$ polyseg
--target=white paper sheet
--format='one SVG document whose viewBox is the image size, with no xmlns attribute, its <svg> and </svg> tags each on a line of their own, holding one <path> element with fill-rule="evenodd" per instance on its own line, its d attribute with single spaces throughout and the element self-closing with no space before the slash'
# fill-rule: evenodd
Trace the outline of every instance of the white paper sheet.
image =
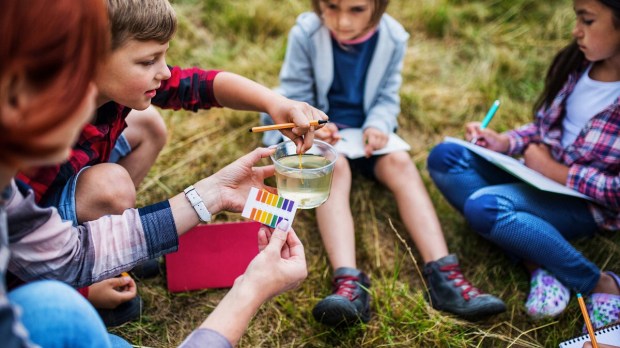
<svg viewBox="0 0 620 348">
<path fill-rule="evenodd" d="M 365 156 L 363 138 L 363 131 L 359 128 L 349 128 L 338 131 L 343 138 L 333 147 L 340 153 L 351 159 L 361 158 Z M 398 151 L 408 151 L 412 148 L 404 140 L 394 133 L 390 133 L 389 139 L 387 145 L 383 148 L 373 152 L 373 155 L 378 155 Z"/>
</svg>

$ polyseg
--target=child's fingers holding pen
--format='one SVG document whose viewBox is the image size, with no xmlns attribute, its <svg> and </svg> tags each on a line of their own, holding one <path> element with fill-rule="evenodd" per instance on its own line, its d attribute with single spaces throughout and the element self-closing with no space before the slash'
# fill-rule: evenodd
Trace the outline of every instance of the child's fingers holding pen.
<svg viewBox="0 0 620 348">
<path fill-rule="evenodd" d="M 314 133 L 315 131 L 324 127 L 324 123 L 320 123 L 317 125 L 311 125 L 308 130 L 305 134 L 303 138 L 303 146 L 301 149 L 298 145 L 297 152 L 299 153 L 304 152 L 312 147 L 314 140 Z M 306 105 L 310 110 L 305 110 L 305 114 L 309 116 L 308 121 L 328 121 L 328 116 L 324 112 L 307 104 Z"/>
<path fill-rule="evenodd" d="M 480 134 L 480 127 L 481 123 L 479 122 L 470 122 L 465 125 L 465 136 L 466 140 L 475 143 L 474 139 L 476 139 Z"/>
<path fill-rule="evenodd" d="M 311 126 L 309 130 L 306 134 L 303 139 L 303 148 L 300 150 L 298 146 L 298 153 L 304 152 L 312 147 L 314 140 L 314 133 L 315 127 Z"/>
</svg>

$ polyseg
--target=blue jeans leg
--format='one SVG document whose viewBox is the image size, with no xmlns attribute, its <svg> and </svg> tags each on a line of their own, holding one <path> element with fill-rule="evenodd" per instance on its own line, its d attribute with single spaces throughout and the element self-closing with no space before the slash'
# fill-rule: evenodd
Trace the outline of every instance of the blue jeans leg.
<svg viewBox="0 0 620 348">
<path fill-rule="evenodd" d="M 579 292 L 588 293 L 594 288 L 600 276 L 600 269 L 587 259 L 568 242 L 568 240 L 593 237 L 598 229 L 585 200 L 568 196 L 541 191 L 524 183 L 511 183 L 491 186 L 478 190 L 465 201 L 464 216 L 474 230 L 519 259 L 533 262 L 544 267 L 568 287 Z"/>
<path fill-rule="evenodd" d="M 110 337 L 102 321 L 90 303 L 74 289 L 63 283 L 56 281 L 37 281 L 17 288 L 8 294 L 9 301 L 21 309 L 21 321 L 28 331 L 31 341 L 43 347 L 111 347 Z M 117 347 L 121 347 L 120 342 L 116 340 Z M 126 341 L 125 347 L 131 347 Z"/>
<path fill-rule="evenodd" d="M 466 199 L 473 193 L 482 188 L 492 185 L 511 182 L 517 182 L 516 178 L 463 147 L 457 144 L 451 143 L 442 143 L 434 147 L 429 156 L 427 162 L 428 170 L 431 177 L 437 187 L 452 206 L 462 213 Z"/>
</svg>

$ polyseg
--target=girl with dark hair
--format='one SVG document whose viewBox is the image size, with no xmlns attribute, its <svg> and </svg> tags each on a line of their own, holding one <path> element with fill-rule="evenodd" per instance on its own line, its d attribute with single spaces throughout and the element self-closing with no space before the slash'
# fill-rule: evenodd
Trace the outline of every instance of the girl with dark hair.
<svg viewBox="0 0 620 348">
<path fill-rule="evenodd" d="M 570 290 L 588 295 L 587 304 L 594 326 L 599 327 L 618 320 L 620 311 L 620 278 L 612 272 L 603 272 L 567 241 L 578 238 L 592 238 L 599 230 L 620 231 L 620 61 L 620 2 L 604 0 L 575 0 L 573 4 L 577 18 L 572 34 L 575 40 L 557 55 L 549 70 L 544 91 L 536 104 L 535 121 L 522 127 L 500 134 L 488 128 L 480 129 L 480 123 L 469 123 L 466 129 L 468 139 L 477 138 L 479 145 L 498 152 L 523 157 L 525 165 L 551 179 L 592 198 L 592 202 L 579 198 L 541 191 L 518 180 L 458 144 L 443 143 L 434 148 L 428 159 L 428 167 L 432 178 L 449 202 L 463 214 L 473 229 L 524 263 L 531 273 L 530 291 L 526 304 L 527 313 L 536 318 L 557 316 L 564 310 L 570 298 Z"/>
</svg>

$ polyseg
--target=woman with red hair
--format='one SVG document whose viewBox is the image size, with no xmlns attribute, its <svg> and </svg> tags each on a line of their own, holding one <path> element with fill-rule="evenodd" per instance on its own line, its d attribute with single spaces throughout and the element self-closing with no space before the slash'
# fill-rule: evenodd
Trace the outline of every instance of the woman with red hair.
<svg viewBox="0 0 620 348">
<path fill-rule="evenodd" d="M 35 241 L 26 242 L 28 237 L 14 233 L 13 225 L 27 223 L 18 216 L 24 213 L 20 206 L 11 208 L 7 203 L 20 192 L 12 179 L 18 170 L 32 166 L 59 162 L 67 158 L 70 147 L 76 139 L 82 127 L 93 114 L 96 89 L 92 83 L 101 59 L 106 57 L 109 44 L 109 31 L 105 3 L 101 0 L 55 0 L 51 2 L 44 0 L 23 1 L 3 1 L 0 13 L 0 88 L 0 207 L 0 333 L 3 347 L 56 346 L 109 346 L 111 342 L 105 327 L 96 312 L 82 296 L 69 286 L 57 281 L 35 281 L 7 293 L 5 279 L 7 269 L 12 271 L 11 254 L 19 254 L 18 247 L 36 248 Z M 115 336 L 112 340 L 127 345 Z M 35 219 L 26 221 L 34 224 Z M 20 240 L 26 243 L 14 243 Z"/>
<path fill-rule="evenodd" d="M 60 280 L 75 287 L 83 287 L 130 269 L 144 260 L 155 258 L 178 249 L 178 237 L 199 223 L 202 217 L 182 192 L 168 200 L 139 209 L 128 209 L 121 215 L 108 215 L 76 227 L 62 219 L 55 208 L 40 208 L 35 203 L 33 190 L 13 177 L 17 172 L 31 167 L 58 163 L 66 159 L 81 130 L 93 115 L 96 90 L 92 82 L 109 48 L 107 13 L 103 0 L 24 0 L 2 2 L 0 14 L 0 99 L 0 243 L 0 337 L 3 347 L 128 347 L 128 342 L 109 334 L 93 307 L 71 287 L 53 279 Z M 230 347 L 237 342 L 260 305 L 281 292 L 296 287 L 307 275 L 303 246 L 286 222 L 273 231 L 263 227 L 258 233 L 258 247 L 261 251 L 209 318 L 184 341 L 183 346 Z M 214 214 L 223 210 L 240 211 L 251 187 L 265 188 L 264 179 L 274 173 L 274 166 L 254 167 L 261 159 L 269 156 L 274 150 L 262 148 L 242 157 L 213 175 L 194 184 L 203 193 L 204 201 L 195 192 L 196 206 Z M 6 284 L 7 270 L 29 283 L 8 292 Z M 122 277 L 119 281 L 118 288 L 124 285 Z"/>
</svg>

